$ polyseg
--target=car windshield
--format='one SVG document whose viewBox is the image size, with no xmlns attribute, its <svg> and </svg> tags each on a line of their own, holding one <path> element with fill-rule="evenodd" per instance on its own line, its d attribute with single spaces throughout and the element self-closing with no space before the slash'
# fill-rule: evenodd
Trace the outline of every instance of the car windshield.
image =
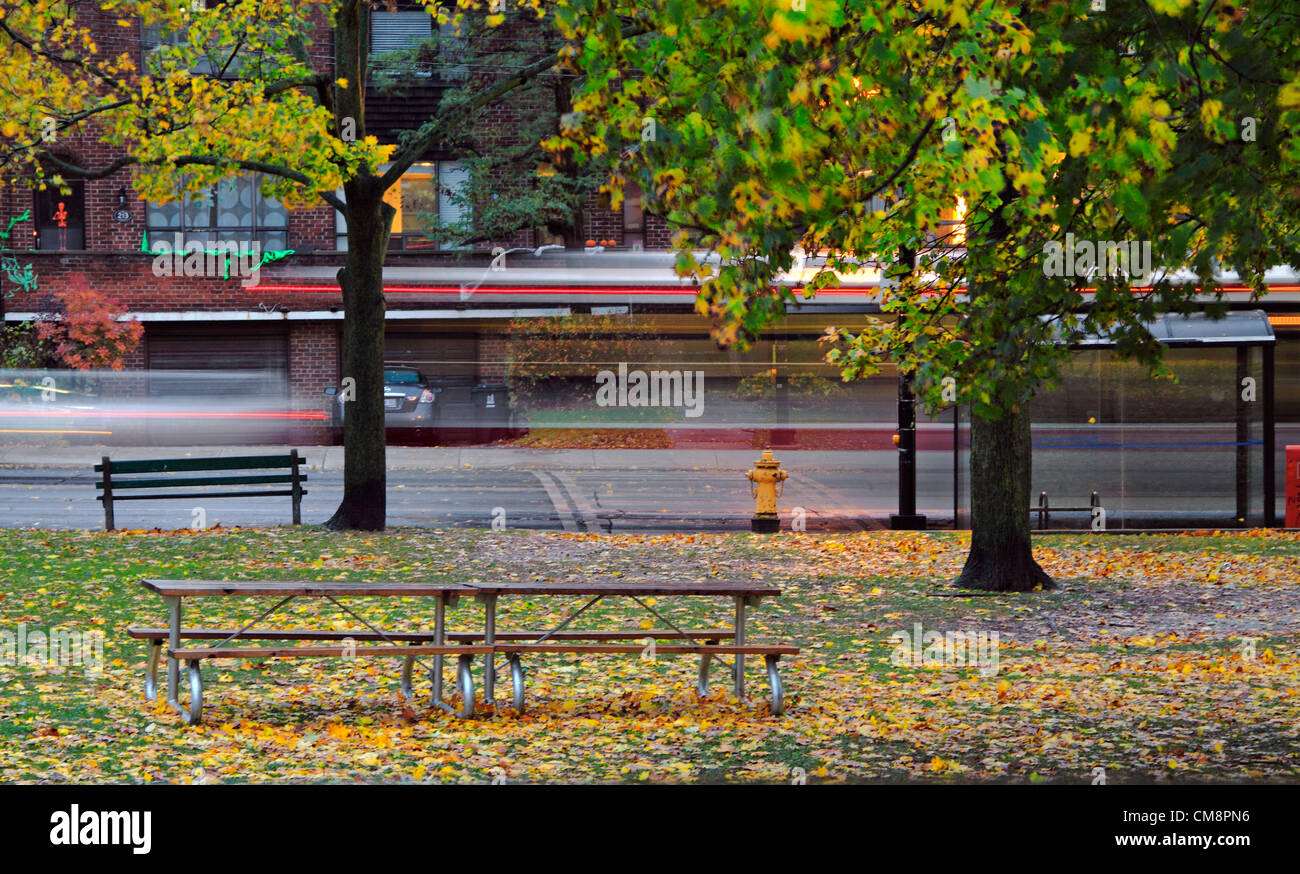
<svg viewBox="0 0 1300 874">
<path fill-rule="evenodd" d="M 393 384 L 417 384 L 421 382 L 420 374 L 416 371 L 412 370 L 385 369 L 384 374 L 384 379 L 386 383 Z"/>
</svg>

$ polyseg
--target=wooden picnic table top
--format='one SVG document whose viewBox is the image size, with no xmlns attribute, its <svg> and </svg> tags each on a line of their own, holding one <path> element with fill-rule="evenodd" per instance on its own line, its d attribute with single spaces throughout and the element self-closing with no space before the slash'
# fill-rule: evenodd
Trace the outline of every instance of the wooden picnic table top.
<svg viewBox="0 0 1300 874">
<path fill-rule="evenodd" d="M 556 595 L 669 596 L 676 595 L 772 597 L 780 595 L 780 589 L 774 586 L 751 582 L 718 580 L 701 582 L 687 581 L 660 581 L 629 579 L 613 579 L 591 582 L 556 582 L 508 581 L 497 583 L 470 583 L 479 593 L 493 595 Z"/>
<path fill-rule="evenodd" d="M 142 586 L 163 596 L 325 596 L 329 595 L 350 596 L 431 596 L 454 595 L 472 596 L 478 591 L 459 583 L 323 581 L 228 581 L 185 579 L 144 579 Z"/>
<path fill-rule="evenodd" d="M 774 586 L 742 581 L 682 581 L 606 580 L 585 583 L 520 581 L 457 583 L 322 581 L 227 581 L 184 579 L 144 579 L 142 586 L 163 596 L 394 596 L 559 595 L 663 596 L 684 595 L 740 597 L 772 597 L 780 595 L 780 589 Z"/>
</svg>

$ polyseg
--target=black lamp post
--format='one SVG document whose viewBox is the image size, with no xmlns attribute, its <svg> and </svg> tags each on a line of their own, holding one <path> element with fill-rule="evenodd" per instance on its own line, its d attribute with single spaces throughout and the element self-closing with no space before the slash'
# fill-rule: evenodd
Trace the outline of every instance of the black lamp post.
<svg viewBox="0 0 1300 874">
<path fill-rule="evenodd" d="M 925 530 L 927 517 L 916 513 L 916 440 L 915 401 L 911 388 L 911 377 L 899 371 L 898 407 L 899 427 L 895 440 L 899 453 L 899 513 L 890 515 L 890 527 L 894 530 Z"/>
</svg>

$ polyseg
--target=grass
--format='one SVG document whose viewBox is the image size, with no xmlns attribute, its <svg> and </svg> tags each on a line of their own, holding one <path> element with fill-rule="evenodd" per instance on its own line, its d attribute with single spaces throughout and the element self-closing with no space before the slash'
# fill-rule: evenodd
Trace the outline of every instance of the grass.
<svg viewBox="0 0 1300 874">
<path fill-rule="evenodd" d="M 380 534 L 340 534 L 304 527 L 165 532 L 0 531 L 0 633 L 0 753 L 0 778 L 9 781 L 249 782 L 264 781 L 642 782 L 855 781 L 1091 782 L 1094 768 L 1105 768 L 1108 782 L 1294 782 L 1300 774 L 1297 708 L 1300 703 L 1300 535 L 1277 532 L 1212 532 L 1144 537 L 1046 536 L 1033 541 L 1039 561 L 1061 582 L 1057 591 L 989 597 L 953 592 L 947 585 L 960 568 L 967 537 L 963 532 L 656 536 L 399 529 Z M 170 708 L 145 702 L 140 688 L 146 647 L 124 634 L 128 624 L 164 624 L 163 604 L 137 584 L 142 577 L 473 581 L 507 579 L 586 580 L 606 575 L 662 579 L 758 579 L 784 590 L 751 614 L 751 639 L 798 643 L 802 655 L 782 664 L 790 710 L 781 719 L 769 716 L 760 661 L 749 670 L 750 702 L 732 699 L 722 671 L 704 700 L 694 692 L 696 662 L 683 658 L 539 656 L 528 661 L 529 709 L 518 715 L 506 707 L 508 680 L 499 687 L 501 711 L 464 723 L 429 706 L 425 681 L 418 704 L 402 703 L 395 660 L 255 660 L 208 663 L 205 725 L 187 729 Z M 103 672 L 6 660 L 3 643 L 21 627 L 29 633 L 61 627 L 103 634 Z M 936 649 L 919 665 L 899 659 L 901 639 L 920 623 L 924 631 L 996 634 L 996 666 L 951 663 Z M 553 627 L 583 599 L 503 599 L 500 627 Z M 431 604 L 409 598 L 353 602 L 367 621 L 389 627 L 430 627 Z M 188 603 L 186 622 L 218 624 L 245 621 L 269 603 L 214 597 Z M 730 605 L 704 599 L 660 599 L 654 606 L 680 623 L 728 624 Z M 589 627 L 649 627 L 636 605 L 610 601 L 583 616 Z M 338 629 L 358 626 L 319 601 L 303 601 L 278 621 Z M 463 600 L 448 616 L 455 628 L 481 629 L 481 607 Z"/>
</svg>

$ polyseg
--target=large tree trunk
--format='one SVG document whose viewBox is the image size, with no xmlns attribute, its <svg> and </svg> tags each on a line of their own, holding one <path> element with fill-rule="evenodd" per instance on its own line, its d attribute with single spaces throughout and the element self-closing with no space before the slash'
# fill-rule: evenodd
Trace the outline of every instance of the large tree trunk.
<svg viewBox="0 0 1300 874">
<path fill-rule="evenodd" d="M 344 184 L 348 250 L 345 266 L 337 274 L 344 305 L 342 372 L 344 397 L 344 492 L 341 504 L 325 526 L 332 529 L 382 530 L 386 523 L 386 464 L 383 395 L 384 333 L 385 309 L 382 274 L 395 209 L 384 201 L 380 179 L 361 170 Z M 335 75 L 348 81 L 347 86 L 336 88 L 335 107 L 336 125 L 347 118 L 359 137 L 365 134 L 364 101 L 369 39 L 369 5 L 363 2 L 340 5 L 335 11 Z"/>
<path fill-rule="evenodd" d="M 343 351 L 343 378 L 354 380 L 355 398 L 344 401 L 344 492 L 342 502 L 326 526 L 333 529 L 383 530 L 386 523 L 386 485 L 385 416 L 383 405 L 383 376 L 385 309 L 382 276 L 383 266 L 395 209 L 384 201 L 376 180 L 372 178 L 347 183 L 348 253 L 345 265 L 337 274 L 344 302 Z"/>
<path fill-rule="evenodd" d="M 1017 412 L 1007 412 L 998 420 L 972 417 L 970 462 L 972 535 L 969 555 L 955 587 L 1002 592 L 1021 592 L 1054 588 L 1055 584 L 1032 557 L 1029 513 L 1032 464 L 1029 414 L 1023 408 Z"/>
</svg>

